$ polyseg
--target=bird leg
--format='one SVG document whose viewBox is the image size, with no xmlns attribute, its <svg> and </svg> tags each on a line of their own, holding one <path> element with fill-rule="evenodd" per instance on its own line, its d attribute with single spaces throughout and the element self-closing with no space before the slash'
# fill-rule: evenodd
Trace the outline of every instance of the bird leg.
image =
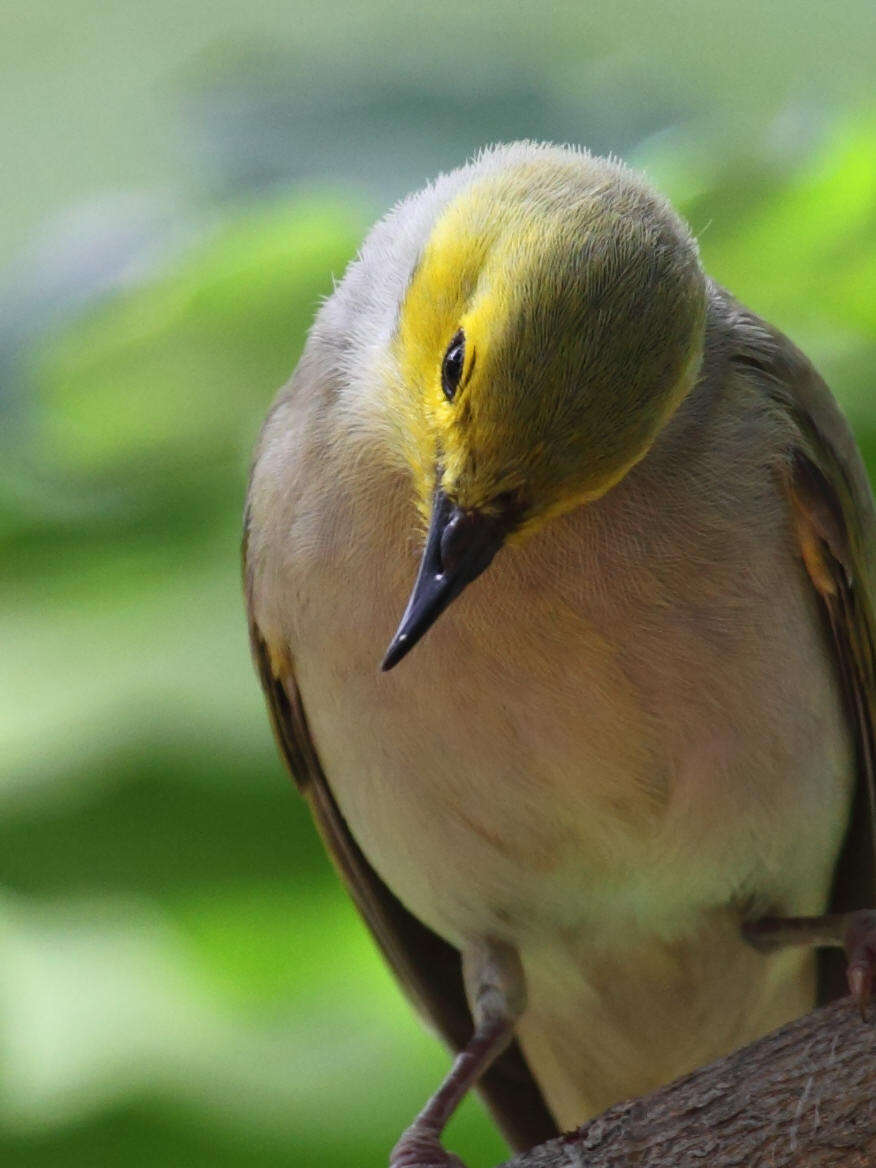
<svg viewBox="0 0 876 1168">
<path fill-rule="evenodd" d="M 511 946 L 495 941 L 482 941 L 463 951 L 463 976 L 474 1023 L 474 1032 L 468 1044 L 456 1057 L 451 1069 L 438 1089 L 411 1125 L 402 1135 L 391 1154 L 389 1168 L 465 1168 L 461 1160 L 440 1145 L 440 1135 L 461 1101 L 511 1041 L 515 1025 L 525 1006 L 525 984 L 519 956 Z"/>
<path fill-rule="evenodd" d="M 766 918 L 744 924 L 743 931 L 746 939 L 758 949 L 768 953 L 787 946 L 824 947 L 844 948 L 848 959 L 847 978 L 850 991 L 866 1021 L 867 1008 L 876 978 L 876 910 L 861 910 L 842 914 L 831 914 L 818 917 Z"/>
</svg>

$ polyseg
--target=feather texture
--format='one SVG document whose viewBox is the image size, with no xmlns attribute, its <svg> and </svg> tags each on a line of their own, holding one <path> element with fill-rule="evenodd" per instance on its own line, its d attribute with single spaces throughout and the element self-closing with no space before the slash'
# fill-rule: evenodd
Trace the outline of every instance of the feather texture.
<svg viewBox="0 0 876 1168">
<path fill-rule="evenodd" d="M 604 368 L 594 406 L 582 357 L 573 387 L 535 378 L 514 354 L 507 295 L 490 312 L 488 280 L 467 318 L 478 366 L 453 415 L 439 388 L 442 349 L 457 330 L 455 302 L 423 332 L 418 314 L 428 311 L 429 243 L 475 181 L 502 186 L 504 173 L 547 166 L 551 198 L 584 197 L 608 200 L 598 230 L 634 213 L 654 228 L 634 233 L 640 250 L 681 248 L 677 264 L 654 268 L 663 284 L 692 271 L 690 244 L 663 204 L 613 162 L 522 144 L 492 152 L 399 206 L 376 230 L 315 323 L 298 369 L 265 424 L 250 487 L 244 566 L 253 648 L 281 748 L 345 882 L 400 982 L 454 1050 L 467 1040 L 471 1023 L 459 971 L 460 949 L 488 935 L 518 948 L 531 995 L 515 1045 L 484 1080 L 483 1091 L 509 1138 L 522 1148 L 622 1097 L 640 1093 L 765 1032 L 814 1004 L 816 966 L 806 954 L 755 955 L 741 938 L 741 923 L 763 913 L 804 915 L 873 904 L 874 510 L 866 474 L 850 432 L 824 383 L 793 344 L 703 277 L 702 293 L 679 294 L 687 322 L 664 353 L 665 332 L 639 311 L 634 287 L 612 292 L 610 320 L 592 328 L 619 353 L 628 334 L 640 356 L 673 376 L 635 383 L 660 398 L 646 427 L 626 423 L 638 400 L 617 392 Z M 465 438 L 465 396 L 481 393 L 471 415 L 492 420 L 458 466 L 491 490 L 501 487 L 503 434 L 519 454 L 513 466 L 543 466 L 526 538 L 506 550 L 447 612 L 396 674 L 378 675 L 378 663 L 411 586 L 437 452 Z M 604 469 L 586 501 L 564 458 L 540 463 L 557 417 L 581 421 L 579 455 Z M 521 278 L 556 269 L 563 299 L 576 294 L 556 231 L 546 228 L 539 247 L 526 249 Z M 538 319 L 568 352 L 575 311 Z M 820 995 L 839 993 L 838 965 L 820 967 Z M 434 331 L 434 384 L 415 342 Z M 579 262 L 584 300 L 597 288 L 589 252 Z M 489 370 L 502 380 L 502 417 L 489 400 Z M 600 463 L 606 418 L 612 419 L 613 462 Z M 531 392 L 562 397 L 530 410 Z"/>
</svg>

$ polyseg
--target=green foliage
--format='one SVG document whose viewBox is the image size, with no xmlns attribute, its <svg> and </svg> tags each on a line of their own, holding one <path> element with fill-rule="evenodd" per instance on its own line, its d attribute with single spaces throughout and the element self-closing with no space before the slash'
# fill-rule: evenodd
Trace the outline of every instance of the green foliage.
<svg viewBox="0 0 876 1168">
<path fill-rule="evenodd" d="M 250 666 L 238 579 L 239 522 L 249 450 L 272 394 L 293 367 L 315 307 L 353 252 L 366 224 L 336 199 L 312 197 L 239 212 L 159 273 L 114 295 L 30 348 L 27 404 L 5 420 L 0 498 L 3 688 L 0 722 L 0 877 L 3 882 L 0 991 L 4 1011 L 0 1152 L 4 1165 L 185 1165 L 236 1168 L 266 1164 L 377 1167 L 446 1064 L 445 1054 L 422 1032 L 394 987 L 327 865 L 303 807 L 280 769 Z M 876 350 L 876 126 L 852 122 L 793 173 L 749 159 L 726 164 L 699 180 L 685 204 L 710 272 L 812 352 L 848 409 L 869 454 L 876 452 L 876 422 L 869 397 Z M 503 1146 L 474 1102 L 454 1125 L 451 1141 L 475 1167 L 500 1160 Z M 651 158 L 673 194 L 673 154 Z"/>
</svg>

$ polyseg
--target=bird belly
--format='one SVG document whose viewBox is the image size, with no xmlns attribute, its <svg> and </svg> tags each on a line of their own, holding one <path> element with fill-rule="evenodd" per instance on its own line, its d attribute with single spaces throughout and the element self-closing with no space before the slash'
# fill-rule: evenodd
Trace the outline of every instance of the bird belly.
<svg viewBox="0 0 876 1168">
<path fill-rule="evenodd" d="M 737 914 L 718 911 L 699 915 L 694 929 L 670 941 L 633 931 L 620 943 L 612 939 L 615 929 L 555 937 L 543 946 L 527 946 L 522 955 L 528 991 L 528 1007 L 518 1026 L 518 1037 L 531 1069 L 561 1129 L 568 1130 L 623 1099 L 640 1096 L 726 1054 L 810 1010 L 814 999 L 815 963 L 811 953 L 790 950 L 766 958 L 741 941 Z"/>
<path fill-rule="evenodd" d="M 845 824 L 853 767 L 853 750 L 808 584 L 782 560 L 742 611 L 721 596 L 720 580 L 709 581 L 708 607 L 674 584 L 671 604 L 648 588 L 624 595 L 621 584 L 632 576 L 605 551 L 590 556 L 582 512 L 554 524 L 550 538 L 506 550 L 444 615 L 409 658 L 387 675 L 377 667 L 410 586 L 412 573 L 391 554 L 397 534 L 347 568 L 325 556 L 297 586 L 307 609 L 292 639 L 297 677 L 319 756 L 348 825 L 374 868 L 413 913 L 458 947 L 471 935 L 497 934 L 515 942 L 528 932 L 569 928 L 585 930 L 609 916 L 660 936 L 674 937 L 700 911 L 753 900 L 786 912 L 819 912 L 828 888 Z M 357 543 L 339 531 L 342 547 Z"/>
<path fill-rule="evenodd" d="M 719 578 L 688 592 L 675 580 L 669 596 L 655 595 L 654 577 L 639 572 L 633 591 L 611 544 L 592 557 L 575 520 L 555 522 L 549 538 L 506 550 L 446 613 L 407 659 L 388 675 L 377 668 L 412 581 L 416 562 L 398 564 L 398 533 L 371 533 L 372 551 L 348 562 L 325 553 L 289 584 L 296 597 L 296 625 L 287 634 L 311 732 L 341 813 L 370 863 L 409 910 L 460 950 L 476 938 L 497 937 L 519 948 L 530 1000 L 519 1034 L 533 1070 L 561 1124 L 570 1124 L 610 1103 L 660 1084 L 807 1010 L 814 1000 L 813 962 L 798 954 L 765 958 L 742 943 L 738 927 L 745 911 L 821 912 L 845 826 L 854 763 L 847 730 L 810 593 L 785 558 L 744 608 L 726 598 Z M 363 541 L 338 525 L 334 536 L 342 549 Z"/>
</svg>

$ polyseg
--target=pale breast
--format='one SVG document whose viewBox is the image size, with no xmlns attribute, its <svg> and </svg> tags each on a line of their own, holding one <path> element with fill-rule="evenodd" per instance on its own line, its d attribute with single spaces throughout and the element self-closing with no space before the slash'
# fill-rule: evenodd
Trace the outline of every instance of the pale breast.
<svg viewBox="0 0 876 1168">
<path fill-rule="evenodd" d="M 378 669 L 415 577 L 422 536 L 406 482 L 325 427 L 340 424 L 323 402 L 287 401 L 272 419 L 252 482 L 249 554 L 255 620 L 271 646 L 291 660 L 321 763 L 349 827 L 376 871 L 414 914 L 461 949 L 471 937 L 498 936 L 519 947 L 530 1001 L 518 1031 L 530 1065 L 560 1123 L 572 1124 L 620 1098 L 662 1083 L 803 1012 L 814 999 L 814 961 L 796 952 L 765 958 L 744 945 L 738 927 L 743 905 L 804 914 L 823 909 L 845 824 L 853 775 L 853 754 L 816 601 L 796 551 L 756 393 L 732 402 L 716 390 L 711 398 L 686 404 L 652 453 L 603 499 L 554 521 L 522 546 L 506 547 L 393 672 Z"/>
<path fill-rule="evenodd" d="M 523 546 L 506 548 L 398 668 L 384 676 L 378 666 L 414 579 L 420 536 L 404 484 L 377 475 L 352 481 L 325 459 L 295 497 L 281 539 L 270 540 L 255 596 L 265 623 L 287 638 L 316 747 L 347 823 L 375 869 L 414 913 L 458 946 L 472 934 L 495 933 L 513 941 L 556 928 L 609 929 L 623 939 L 641 930 L 669 937 L 686 932 L 698 912 L 754 897 L 798 912 L 818 910 L 825 896 L 843 827 L 852 768 L 849 742 L 810 588 L 795 558 L 775 483 L 738 474 L 733 493 L 703 494 L 717 469 L 686 465 L 643 464 L 604 500 L 555 521 Z"/>
</svg>

